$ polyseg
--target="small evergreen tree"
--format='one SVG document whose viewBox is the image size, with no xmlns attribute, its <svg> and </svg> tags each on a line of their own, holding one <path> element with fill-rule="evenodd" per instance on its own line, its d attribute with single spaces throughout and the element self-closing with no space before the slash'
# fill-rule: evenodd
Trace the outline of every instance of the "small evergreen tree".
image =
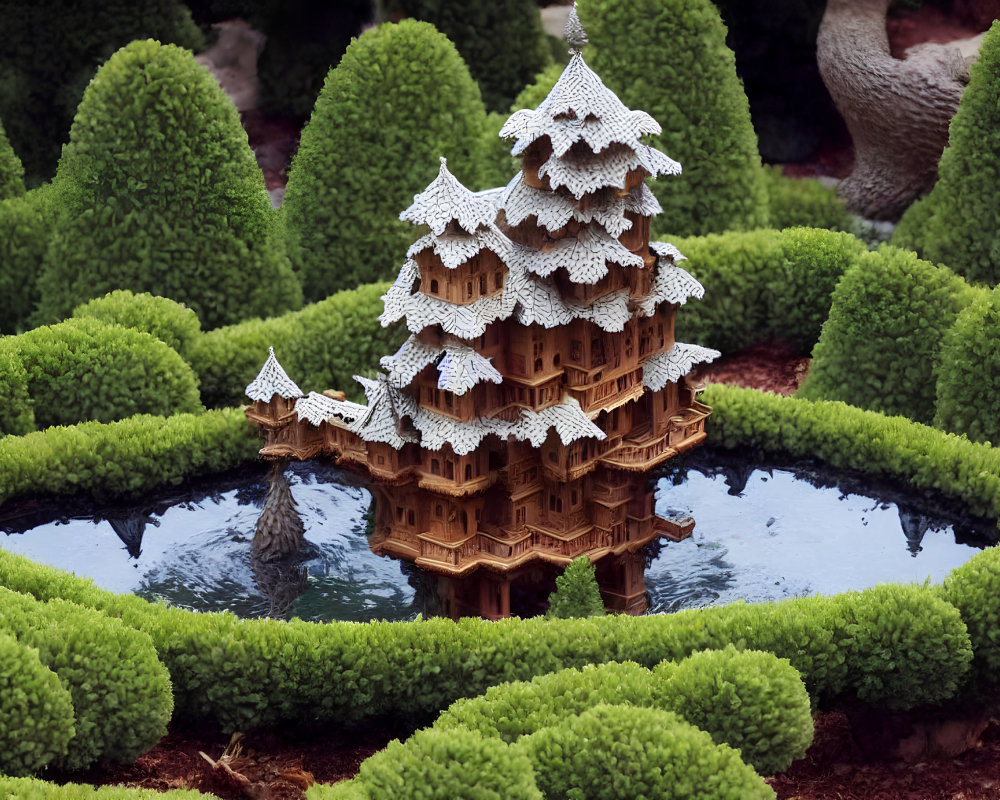
<svg viewBox="0 0 1000 800">
<path fill-rule="evenodd" d="M 485 115 L 478 88 L 453 45 L 428 23 L 406 20 L 398 24 L 387 23 L 363 34 L 349 46 L 338 66 L 329 73 L 292 165 L 282 210 L 292 262 L 302 281 L 305 297 L 310 301 L 320 300 L 338 290 L 394 276 L 415 233 L 413 226 L 399 222 L 398 215 L 411 203 L 414 194 L 424 189 L 438 171 L 438 156 L 447 156 L 449 168 L 465 185 L 477 185 Z"/>
<path fill-rule="evenodd" d="M 586 53 L 588 63 L 628 107 L 646 110 L 664 128 L 654 145 L 682 164 L 683 175 L 660 178 L 651 185 L 665 212 L 652 220 L 656 235 L 695 235 L 767 225 L 767 189 L 745 95 L 735 69 L 735 58 L 725 41 L 726 30 L 712 0 L 578 0 L 579 15 L 591 43 Z"/>
<path fill-rule="evenodd" d="M 25 188 L 23 179 L 24 171 L 21 163 L 14 151 L 6 135 L 2 122 L 0 122 L 0 201 L 13 197 L 18 197 L 24 194 Z"/>
<path fill-rule="evenodd" d="M 539 10 L 534 0 L 494 0 L 484 3 L 470 3 L 465 0 L 397 0 L 397 5 L 408 16 L 431 23 L 454 43 L 480 87 L 484 103 L 489 110 L 506 112 L 517 95 L 552 58 L 541 25 Z"/>
<path fill-rule="evenodd" d="M 984 38 L 957 113 L 951 122 L 948 145 L 939 162 L 939 180 L 928 196 L 915 204 L 905 213 L 893 237 L 893 244 L 914 249 L 925 259 L 947 265 L 970 280 L 996 285 L 1000 282 L 1000 95 L 1000 21 L 996 21 Z"/>
<path fill-rule="evenodd" d="M 547 617 L 564 619 L 605 615 L 605 610 L 596 579 L 594 567 L 587 556 L 580 556 L 571 562 L 556 580 L 556 590 L 550 595 Z"/>
<path fill-rule="evenodd" d="M 54 184 L 62 212 L 47 253 L 39 285 L 41 298 L 35 322 L 50 322 L 68 315 L 78 303 L 120 288 L 168 297 L 192 307 L 206 328 L 300 307 L 302 292 L 274 233 L 275 216 L 259 169 L 235 109 L 212 76 L 184 49 L 147 40 L 132 43 L 115 54 L 99 71 L 80 105 Z"/>
</svg>

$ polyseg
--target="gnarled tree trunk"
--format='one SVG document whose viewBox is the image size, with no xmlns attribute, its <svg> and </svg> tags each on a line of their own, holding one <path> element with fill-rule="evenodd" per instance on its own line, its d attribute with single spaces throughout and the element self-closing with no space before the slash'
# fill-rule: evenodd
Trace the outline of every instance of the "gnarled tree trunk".
<svg viewBox="0 0 1000 800">
<path fill-rule="evenodd" d="M 896 221 L 913 201 L 930 190 L 937 178 L 937 164 L 948 138 L 948 125 L 958 106 L 968 75 L 970 61 L 957 45 L 924 44 L 910 49 L 903 60 L 891 56 L 886 28 L 886 14 L 891 0 L 829 0 L 818 34 L 817 59 L 822 78 L 846 122 L 854 143 L 855 161 L 851 175 L 842 182 L 840 190 L 849 210 L 867 218 Z"/>
</svg>

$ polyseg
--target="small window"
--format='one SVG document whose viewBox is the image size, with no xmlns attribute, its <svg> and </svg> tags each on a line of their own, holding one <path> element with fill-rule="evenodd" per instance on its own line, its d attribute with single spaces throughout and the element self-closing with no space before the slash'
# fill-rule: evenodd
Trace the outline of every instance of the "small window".
<svg viewBox="0 0 1000 800">
<path fill-rule="evenodd" d="M 437 504 L 435 507 L 435 516 L 439 518 L 443 517 L 443 508 L 441 504 Z"/>
<path fill-rule="evenodd" d="M 534 364 L 534 368 L 535 372 L 540 372 L 543 368 L 543 362 L 541 358 L 536 358 Z"/>
<path fill-rule="evenodd" d="M 385 456 L 383 455 L 378 455 L 377 457 L 377 461 L 378 465 L 383 466 L 385 465 Z"/>
<path fill-rule="evenodd" d="M 440 461 L 437 459 L 432 459 L 431 464 L 431 470 L 432 474 L 436 475 L 440 475 L 441 470 L 440 465 Z"/>
<path fill-rule="evenodd" d="M 465 480 L 467 481 L 472 479 L 473 475 L 473 466 L 470 464 L 465 464 Z"/>
<path fill-rule="evenodd" d="M 410 526 L 415 526 L 415 516 L 414 511 L 411 510 L 407 512 L 407 521 Z"/>
<path fill-rule="evenodd" d="M 467 282 L 467 297 L 472 297 L 473 295 L 473 284 L 471 281 Z"/>
<path fill-rule="evenodd" d="M 558 463 L 558 456 L 555 450 L 550 450 L 548 453 L 548 458 L 550 462 L 554 463 Z"/>
<path fill-rule="evenodd" d="M 430 290 L 432 294 L 438 294 L 439 289 L 438 286 L 438 282 L 436 279 L 432 279 L 430 283 Z"/>
<path fill-rule="evenodd" d="M 582 342 L 574 339 L 570 344 L 570 357 L 572 362 L 580 362 L 582 355 Z"/>
<path fill-rule="evenodd" d="M 494 274 L 494 288 L 499 289 L 502 284 L 502 273 L 499 269 Z"/>
<path fill-rule="evenodd" d="M 571 501 L 574 508 L 578 502 L 578 492 L 574 489 L 571 493 Z"/>
<path fill-rule="evenodd" d="M 402 507 L 398 506 L 396 508 L 396 515 L 397 521 L 403 521 L 404 510 Z"/>
<path fill-rule="evenodd" d="M 486 283 L 486 277 L 482 275 L 479 278 L 479 289 L 480 295 L 485 294 L 487 290 Z"/>
</svg>

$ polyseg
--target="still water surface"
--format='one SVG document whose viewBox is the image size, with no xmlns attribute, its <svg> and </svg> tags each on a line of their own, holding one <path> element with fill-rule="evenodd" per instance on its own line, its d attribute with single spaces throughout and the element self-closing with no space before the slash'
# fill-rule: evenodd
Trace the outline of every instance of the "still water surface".
<svg viewBox="0 0 1000 800">
<path fill-rule="evenodd" d="M 201 610 L 230 610 L 241 616 L 290 615 L 316 620 L 409 619 L 425 608 L 420 582 L 396 562 L 370 553 L 365 532 L 370 494 L 338 469 L 319 463 L 292 465 L 286 473 L 306 529 L 307 545 L 297 566 L 279 573 L 252 565 L 249 547 L 265 495 L 265 470 L 255 467 L 238 480 L 228 478 L 176 497 L 162 496 L 132 506 L 96 509 L 82 514 L 54 508 L 46 515 L 0 521 L 0 547 L 94 579 L 102 587 Z M 692 539 L 664 545 L 652 559 L 646 576 L 652 611 L 665 612 L 743 599 L 756 601 L 865 588 L 883 581 L 938 581 L 977 551 L 957 542 L 953 525 L 915 505 L 815 486 L 792 471 L 739 466 L 720 469 L 708 451 L 658 483 L 657 510 L 661 515 L 692 516 L 698 521 Z M 996 528 L 988 524 L 980 532 L 995 536 Z M 969 536 L 962 523 L 959 540 Z"/>
</svg>

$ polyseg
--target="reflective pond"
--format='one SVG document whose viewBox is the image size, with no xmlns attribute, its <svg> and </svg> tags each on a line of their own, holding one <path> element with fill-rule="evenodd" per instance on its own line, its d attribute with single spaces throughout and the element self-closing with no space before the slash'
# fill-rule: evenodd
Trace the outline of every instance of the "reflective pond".
<svg viewBox="0 0 1000 800">
<path fill-rule="evenodd" d="M 374 555 L 368 548 L 365 523 L 371 495 L 348 474 L 319 462 L 293 465 L 285 472 L 305 527 L 307 543 L 295 566 L 278 568 L 252 562 L 249 548 L 266 493 L 266 467 L 255 465 L 236 477 L 229 475 L 171 494 L 161 494 L 132 505 L 82 508 L 19 503 L 0 516 L 1 547 L 93 579 L 101 587 L 200 610 L 229 610 L 241 616 L 293 616 L 313 620 L 409 619 L 426 608 L 420 570 Z M 647 581 L 651 611 L 665 612 L 743 599 L 756 601 L 865 588 L 884 581 L 938 581 L 977 551 L 968 541 L 981 545 L 996 539 L 996 526 L 986 521 L 953 523 L 955 510 L 935 508 L 925 499 L 885 492 L 862 494 L 855 486 L 815 485 L 834 482 L 822 472 L 759 467 L 704 449 L 659 480 L 656 512 L 668 516 L 693 516 L 697 522 L 693 536 L 682 543 L 668 543 L 650 553 Z"/>
</svg>

